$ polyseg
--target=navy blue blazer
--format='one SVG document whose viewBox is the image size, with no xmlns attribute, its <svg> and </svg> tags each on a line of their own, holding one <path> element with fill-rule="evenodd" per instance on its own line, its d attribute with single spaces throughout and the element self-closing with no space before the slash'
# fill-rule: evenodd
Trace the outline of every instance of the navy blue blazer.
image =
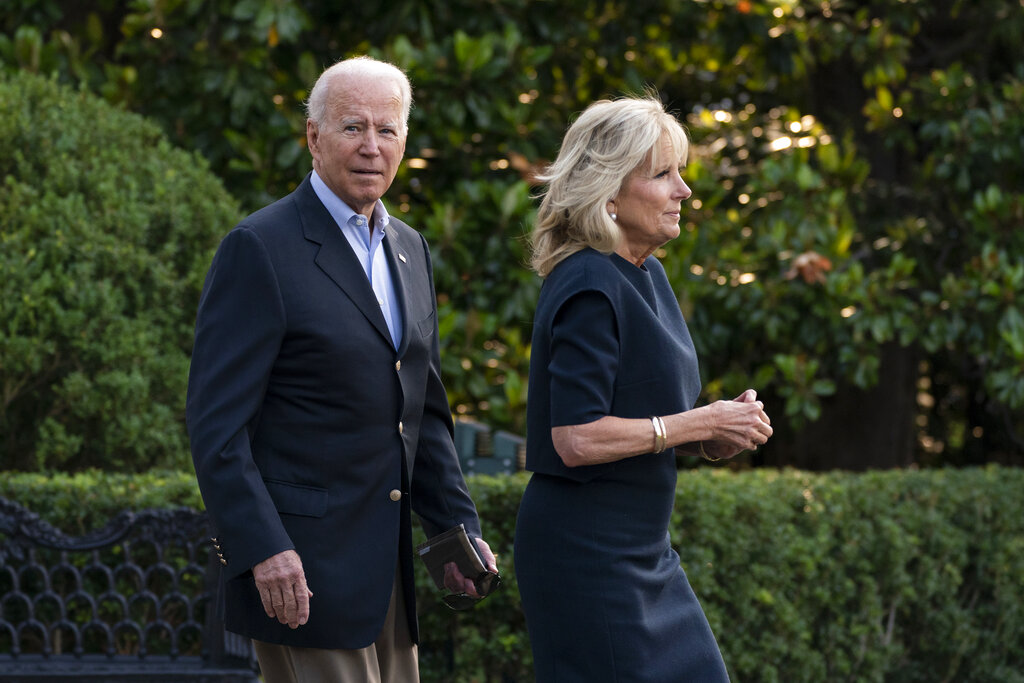
<svg viewBox="0 0 1024 683">
<path fill-rule="evenodd" d="M 411 632 L 417 640 L 410 510 L 418 513 L 428 536 L 463 522 L 471 535 L 481 535 L 476 510 L 468 494 L 453 445 L 451 414 L 440 376 L 436 303 L 428 246 L 420 234 L 392 216 L 384 244 L 404 320 L 402 341 L 397 351 L 366 275 L 342 232 L 314 192 L 308 176 L 292 194 L 247 217 L 224 238 L 208 272 L 198 310 L 186 409 L 193 459 L 202 496 L 217 532 L 228 630 L 259 640 L 301 647 L 356 649 L 370 645 L 378 635 L 386 614 L 396 569 L 400 567 Z M 289 548 L 299 552 L 312 596 L 308 623 L 294 630 L 265 615 L 251 572 L 253 565 Z"/>
</svg>

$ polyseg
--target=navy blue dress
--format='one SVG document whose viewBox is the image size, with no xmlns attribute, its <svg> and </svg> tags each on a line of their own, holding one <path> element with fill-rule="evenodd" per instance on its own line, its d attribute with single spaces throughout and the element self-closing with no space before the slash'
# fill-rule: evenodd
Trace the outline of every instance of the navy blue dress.
<svg viewBox="0 0 1024 683">
<path fill-rule="evenodd" d="M 701 389 L 693 343 L 661 264 L 651 256 L 642 269 L 615 255 L 604 255 L 588 249 L 570 256 L 556 267 L 544 282 L 535 316 L 528 401 L 527 468 L 533 472 L 519 509 L 515 541 L 515 567 L 539 683 L 683 683 L 717 683 L 729 680 L 719 648 L 669 541 L 668 528 L 675 495 L 676 469 L 673 449 L 593 466 L 567 468 L 553 449 L 551 427 L 588 423 L 607 415 L 629 418 L 643 418 L 691 409 Z"/>
</svg>

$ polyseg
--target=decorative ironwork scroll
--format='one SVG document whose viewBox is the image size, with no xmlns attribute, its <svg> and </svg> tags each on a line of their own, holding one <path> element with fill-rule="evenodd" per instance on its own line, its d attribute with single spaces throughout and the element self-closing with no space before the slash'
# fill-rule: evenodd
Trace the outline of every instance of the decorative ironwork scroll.
<svg viewBox="0 0 1024 683">
<path fill-rule="evenodd" d="M 121 512 L 100 529 L 81 536 L 69 536 L 16 503 L 0 498 L 0 681 L 7 680 L 8 671 L 36 672 L 62 666 L 91 675 L 101 667 L 142 671 L 137 680 L 146 680 L 158 671 L 225 669 L 225 675 L 248 669 L 238 680 L 255 680 L 251 647 L 247 640 L 225 633 L 216 608 L 218 566 L 211 552 L 210 526 L 206 514 L 185 508 Z M 10 680 L 40 680 L 25 675 Z"/>
</svg>

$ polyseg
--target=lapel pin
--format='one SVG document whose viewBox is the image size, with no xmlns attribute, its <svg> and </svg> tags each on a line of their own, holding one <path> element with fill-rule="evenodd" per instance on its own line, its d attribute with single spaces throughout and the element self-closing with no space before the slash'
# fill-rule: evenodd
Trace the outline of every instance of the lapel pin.
<svg viewBox="0 0 1024 683">
<path fill-rule="evenodd" d="M 399 259 L 404 263 L 406 263 L 406 258 L 403 254 L 399 253 L 398 256 Z"/>
</svg>

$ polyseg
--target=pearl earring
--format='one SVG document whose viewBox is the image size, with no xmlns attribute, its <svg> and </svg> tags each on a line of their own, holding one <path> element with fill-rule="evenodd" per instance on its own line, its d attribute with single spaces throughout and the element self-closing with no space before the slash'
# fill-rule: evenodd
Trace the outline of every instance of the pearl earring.
<svg viewBox="0 0 1024 683">
<path fill-rule="evenodd" d="M 613 212 L 612 211 L 609 215 L 613 222 L 617 220 L 617 213 Z"/>
</svg>

